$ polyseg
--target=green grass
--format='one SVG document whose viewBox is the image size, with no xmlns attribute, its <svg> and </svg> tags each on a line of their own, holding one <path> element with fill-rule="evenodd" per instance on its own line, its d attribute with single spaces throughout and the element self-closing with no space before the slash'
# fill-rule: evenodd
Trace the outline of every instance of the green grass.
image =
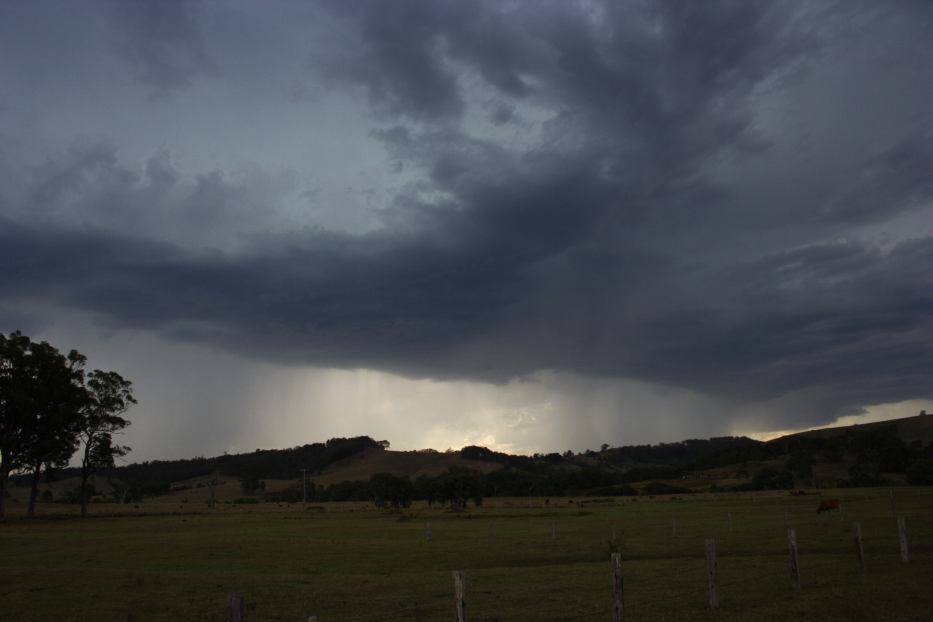
<svg viewBox="0 0 933 622">
<path fill-rule="evenodd" d="M 489 500 L 486 507 L 459 515 L 419 506 L 402 516 L 346 505 L 328 505 L 325 512 L 275 506 L 223 506 L 211 513 L 169 514 L 181 507 L 173 503 L 160 515 L 23 520 L 15 518 L 0 526 L 0 615 L 3 621 L 134 620 L 222 620 L 227 593 L 243 593 L 251 620 L 305 621 L 312 613 L 322 620 L 453 620 L 452 569 L 466 571 L 469 619 L 476 621 L 608 620 L 610 616 L 609 539 L 614 528 L 622 547 L 627 620 L 930 620 L 933 608 L 933 489 L 897 488 L 897 513 L 906 516 L 911 545 L 911 564 L 900 562 L 896 526 L 887 489 L 836 491 L 845 514 L 816 516 L 817 496 L 727 494 L 590 504 L 583 509 L 566 501 Z M 708 611 L 704 538 L 717 539 L 720 610 Z M 797 530 L 803 586 L 798 592 L 790 585 L 784 514 Z M 865 576 L 856 575 L 851 522 L 862 523 L 866 563 Z M 144 502 L 138 512 L 159 511 L 160 507 Z M 425 541 L 425 524 L 431 522 L 433 539 Z M 91 506 L 94 512 L 125 508 Z M 677 538 L 672 537 L 673 518 L 677 520 Z M 63 507 L 46 503 L 43 512 Z"/>
</svg>

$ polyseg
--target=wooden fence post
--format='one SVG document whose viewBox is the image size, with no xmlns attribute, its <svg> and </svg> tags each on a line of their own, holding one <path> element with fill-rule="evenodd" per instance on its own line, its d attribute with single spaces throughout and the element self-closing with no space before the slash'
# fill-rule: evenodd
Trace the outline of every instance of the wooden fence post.
<svg viewBox="0 0 933 622">
<path fill-rule="evenodd" d="M 624 618 L 623 593 L 623 581 L 621 563 L 621 555 L 618 553 L 612 553 L 611 558 L 613 593 L 612 622 L 623 622 Z"/>
<path fill-rule="evenodd" d="M 857 571 L 859 574 L 863 574 L 865 569 L 864 564 L 864 554 L 862 540 L 861 528 L 860 523 L 853 523 L 853 532 L 856 555 L 857 567 Z"/>
<path fill-rule="evenodd" d="M 465 595 L 465 584 L 463 571 L 453 571 L 453 575 L 455 591 L 455 597 L 457 617 L 457 622 L 467 622 Z"/>
<path fill-rule="evenodd" d="M 207 485 L 209 492 L 208 508 L 213 508 L 215 505 L 215 491 L 214 489 L 215 481 L 216 480 L 212 479 L 207 482 Z"/>
<path fill-rule="evenodd" d="M 906 522 L 905 517 L 901 516 L 897 518 L 897 522 L 899 535 L 900 550 L 901 558 L 904 563 L 909 563 L 909 555 Z"/>
<path fill-rule="evenodd" d="M 233 593 L 228 595 L 228 604 L 226 614 L 226 622 L 245 622 L 246 618 L 246 613 L 243 595 Z"/>
<path fill-rule="evenodd" d="M 800 581 L 799 565 L 797 543 L 796 533 L 795 529 L 788 529 L 787 533 L 788 537 L 791 577 L 796 588 L 799 589 L 801 584 Z"/>
<path fill-rule="evenodd" d="M 718 593 L 716 573 L 716 551 L 714 539 L 706 539 L 705 542 L 709 590 L 709 607 L 713 609 L 718 609 Z"/>
</svg>

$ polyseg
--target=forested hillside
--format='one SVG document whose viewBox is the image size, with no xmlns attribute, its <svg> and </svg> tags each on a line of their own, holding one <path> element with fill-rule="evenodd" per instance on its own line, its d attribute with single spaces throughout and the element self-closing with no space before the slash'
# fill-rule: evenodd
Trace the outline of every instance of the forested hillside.
<svg viewBox="0 0 933 622">
<path fill-rule="evenodd" d="M 238 480 L 242 494 L 252 499 L 285 502 L 358 500 L 403 506 L 415 499 L 457 504 L 492 496 L 598 496 L 705 492 L 918 484 L 933 484 L 933 443 L 922 440 L 933 419 L 922 416 L 884 423 L 835 429 L 831 434 L 815 431 L 762 442 L 743 437 L 723 437 L 648 445 L 609 447 L 575 453 L 571 451 L 528 456 L 512 455 L 470 445 L 457 452 L 392 452 L 388 443 L 367 437 L 339 438 L 292 448 L 182 460 L 143 462 L 109 470 L 103 475 L 113 488 L 112 498 L 137 499 L 189 488 L 195 478 L 220 477 Z M 52 473 L 53 478 L 64 479 L 74 476 L 74 468 Z M 266 489 L 266 481 L 277 483 Z"/>
</svg>

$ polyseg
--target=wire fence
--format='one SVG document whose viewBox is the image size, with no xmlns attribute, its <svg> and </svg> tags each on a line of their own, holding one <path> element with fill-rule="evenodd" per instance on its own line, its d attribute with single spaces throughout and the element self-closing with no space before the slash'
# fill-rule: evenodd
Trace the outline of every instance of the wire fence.
<svg viewBox="0 0 933 622">
<path fill-rule="evenodd" d="M 874 516 L 866 522 L 872 526 L 862 534 L 861 523 L 854 523 L 842 512 L 831 517 L 806 517 L 798 510 L 786 510 L 763 526 L 759 520 L 749 525 L 740 512 L 725 512 L 717 529 L 710 529 L 710 519 L 694 522 L 686 511 L 668 521 L 659 521 L 651 530 L 626 528 L 624 521 L 607 521 L 601 538 L 590 532 L 591 547 L 574 558 L 573 551 L 554 551 L 562 563 L 550 567 L 537 558 L 527 565 L 538 581 L 538 590 L 514 595 L 522 602 L 536 600 L 535 607 L 552 607 L 549 613 L 563 620 L 607 620 L 612 612 L 612 594 L 609 562 L 614 549 L 623 559 L 624 593 L 619 595 L 624 602 L 625 619 L 639 620 L 645 612 L 702 610 L 710 607 L 708 576 L 710 565 L 715 564 L 715 587 L 720 600 L 732 606 L 746 599 L 757 599 L 763 594 L 790 593 L 813 586 L 818 571 L 820 582 L 834 575 L 826 569 L 836 567 L 836 577 L 851 577 L 857 570 L 860 550 L 868 560 L 890 562 L 893 557 L 908 562 L 907 547 L 923 553 L 930 552 L 927 546 L 908 543 L 904 518 L 892 512 L 891 518 Z M 468 533 L 472 538 L 500 547 L 548 546 L 565 537 L 580 540 L 579 529 L 565 529 L 558 513 L 523 519 L 524 526 L 518 538 L 513 527 L 507 533 L 499 529 L 504 517 L 496 516 Z M 332 618 L 367 622 L 386 619 L 387 610 L 394 619 L 413 620 L 455 619 L 457 607 L 453 582 L 445 589 L 439 585 L 432 598 L 415 603 L 399 602 L 399 597 L 373 598 L 370 611 Z M 462 593 L 466 616 L 484 620 L 498 619 L 497 610 L 510 601 L 510 585 L 485 567 L 465 568 L 466 585 Z M 549 598 L 548 572 L 556 578 L 567 571 L 567 563 L 577 563 L 591 581 L 606 581 L 603 601 L 583 603 L 572 600 L 562 608 Z M 661 590 L 640 582 L 639 573 L 645 565 L 665 562 L 680 569 Z M 427 522 L 416 527 L 426 547 L 458 536 L 450 526 Z M 598 546 L 595 542 L 607 543 L 603 580 L 590 552 Z M 718 550 L 712 563 L 704 551 L 704 540 L 713 540 Z M 793 562 L 788 532 L 793 529 L 799 560 Z M 701 538 L 708 531 L 717 531 L 717 538 Z M 654 548 L 643 545 L 648 537 L 654 542 Z M 522 572 L 520 565 L 511 572 Z M 319 616 L 318 622 L 330 622 Z"/>
</svg>

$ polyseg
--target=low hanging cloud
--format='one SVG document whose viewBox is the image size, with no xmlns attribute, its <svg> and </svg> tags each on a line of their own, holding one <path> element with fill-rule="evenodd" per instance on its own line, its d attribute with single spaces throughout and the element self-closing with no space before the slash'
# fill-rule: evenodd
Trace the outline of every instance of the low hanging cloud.
<svg viewBox="0 0 933 622">
<path fill-rule="evenodd" d="M 8 314 L 29 305 L 80 310 L 113 327 L 147 329 L 173 340 L 215 344 L 248 357 L 292 365 L 377 369 L 409 377 L 503 383 L 547 370 L 588 378 L 650 382 L 732 403 L 737 418 L 744 404 L 767 410 L 776 402 L 795 409 L 771 419 L 797 424 L 824 420 L 874 404 L 933 396 L 933 85 L 930 11 L 925 4 L 722 2 L 582 3 L 437 2 L 323 3 L 314 7 L 316 19 L 337 34 L 309 41 L 310 76 L 341 97 L 364 97 L 372 113 L 371 149 L 382 149 L 395 178 L 374 230 L 353 234 L 291 220 L 286 189 L 275 175 L 180 171 L 164 146 L 140 166 L 121 161 L 119 150 L 104 143 L 81 144 L 30 167 L 0 166 L 0 285 Z M 131 2 L 118 21 L 144 81 L 159 93 L 181 89 L 202 75 L 209 59 L 189 4 L 173 3 L 152 20 Z M 877 82 L 885 91 L 853 99 Z M 927 228 L 898 226 L 907 216 Z"/>
</svg>

